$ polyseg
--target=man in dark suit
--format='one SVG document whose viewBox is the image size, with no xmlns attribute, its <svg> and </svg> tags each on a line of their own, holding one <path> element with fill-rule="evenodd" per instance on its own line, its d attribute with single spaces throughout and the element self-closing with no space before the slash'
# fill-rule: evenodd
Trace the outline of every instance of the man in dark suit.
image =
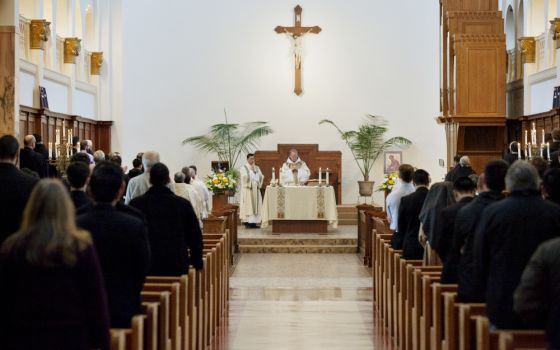
<svg viewBox="0 0 560 350">
<path fill-rule="evenodd" d="M 457 214 L 450 251 L 444 263 L 442 278 L 447 283 L 459 283 L 458 294 L 459 300 L 466 302 L 480 302 L 484 300 L 481 290 L 481 284 L 478 274 L 474 271 L 473 264 L 473 242 L 474 232 L 479 222 L 483 210 L 489 205 L 499 200 L 503 199 L 503 192 L 505 188 L 505 176 L 508 169 L 508 163 L 502 160 L 488 162 L 478 182 L 479 193 L 477 197 L 470 203 L 464 206 Z"/>
<path fill-rule="evenodd" d="M 446 258 L 452 244 L 456 216 L 460 209 L 472 201 L 475 194 L 476 185 L 474 183 L 469 177 L 459 177 L 453 184 L 453 195 L 456 202 L 441 210 L 439 217 L 438 224 L 433 237 L 433 248 L 437 253 L 443 262 Z"/>
<path fill-rule="evenodd" d="M 170 181 L 169 170 L 163 163 L 157 163 L 150 169 L 150 182 L 152 186 L 145 194 L 133 199 L 129 204 L 144 213 L 148 223 L 150 244 L 152 249 L 152 266 L 149 274 L 164 276 L 178 276 L 188 272 L 189 263 L 197 269 L 201 269 L 203 265 L 202 256 L 202 235 L 197 217 L 189 201 L 176 195 L 167 187 Z M 190 260 L 188 255 L 190 249 Z"/>
<path fill-rule="evenodd" d="M 115 205 L 122 196 L 124 188 L 123 175 L 122 169 L 113 163 L 103 161 L 96 166 L 91 176 L 90 187 L 95 204 L 90 211 L 78 217 L 78 225 L 91 233 L 99 258 L 102 268 L 108 297 L 112 328 L 129 328 L 132 316 L 142 313 L 140 294 L 150 265 L 150 252 L 145 225 L 141 220 L 133 216 L 125 214 L 116 210 Z"/>
<path fill-rule="evenodd" d="M 560 151 L 560 129 L 558 128 L 554 128 L 551 133 L 552 141 L 549 145 L 550 151 L 551 153 L 555 152 Z"/>
<path fill-rule="evenodd" d="M 536 169 L 526 161 L 518 161 L 509 168 L 506 177 L 506 186 L 510 194 L 508 198 L 491 205 L 483 212 L 480 223 L 475 233 L 474 260 L 476 270 L 486 285 L 485 292 L 488 317 L 492 325 L 500 329 L 509 328 L 523 328 L 523 323 L 513 309 L 513 294 L 520 281 L 523 270 L 537 247 L 543 242 L 560 235 L 560 206 L 543 199 L 539 191 L 540 180 Z"/>
<path fill-rule="evenodd" d="M 20 152 L 20 169 L 26 168 L 38 174 L 39 178 L 43 178 L 47 177 L 48 171 L 48 166 L 45 160 L 42 155 L 34 151 L 36 143 L 34 135 L 28 135 L 24 137 L 24 148 Z"/>
<path fill-rule="evenodd" d="M 36 142 L 34 150 L 36 153 L 41 155 L 41 161 L 42 165 L 44 168 L 46 173 L 46 177 L 52 176 L 51 175 L 51 168 L 48 161 L 49 161 L 49 151 L 42 141 L 42 136 L 39 134 L 32 134 L 35 138 Z"/>
<path fill-rule="evenodd" d="M 448 181 L 453 183 L 456 180 L 461 177 L 468 177 L 473 174 L 475 174 L 475 173 L 471 166 L 470 159 L 468 156 L 462 156 L 459 161 L 459 162 L 458 166 L 454 168 L 451 172 L 448 173 L 444 181 Z"/>
<path fill-rule="evenodd" d="M 429 190 L 430 178 L 429 174 L 425 170 L 419 169 L 413 173 L 413 183 L 416 188 L 416 191 L 402 198 L 399 209 L 398 220 L 398 228 L 404 233 L 403 238 L 403 259 L 422 259 L 424 252 L 424 248 L 420 244 L 418 235 L 420 226 L 419 215 Z"/>
<path fill-rule="evenodd" d="M 10 235 L 18 230 L 21 222 L 21 218 L 28 199 L 33 187 L 36 183 L 37 179 L 21 172 L 16 166 L 19 150 L 19 144 L 16 138 L 10 135 L 5 135 L 0 138 L 0 245 Z"/>
<path fill-rule="evenodd" d="M 90 174 L 90 170 L 89 166 L 81 162 L 72 162 L 68 167 L 66 171 L 68 181 L 70 185 L 70 195 L 76 209 L 78 209 L 84 206 L 91 204 L 92 202 L 86 193 L 86 189 Z"/>
</svg>

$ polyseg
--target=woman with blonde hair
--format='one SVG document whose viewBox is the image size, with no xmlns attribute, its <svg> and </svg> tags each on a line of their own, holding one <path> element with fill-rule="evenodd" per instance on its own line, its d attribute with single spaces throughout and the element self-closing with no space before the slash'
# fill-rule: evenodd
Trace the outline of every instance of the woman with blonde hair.
<svg viewBox="0 0 560 350">
<path fill-rule="evenodd" d="M 88 232 L 76 228 L 75 209 L 64 186 L 57 180 L 42 180 L 37 184 L 32 192 L 24 212 L 20 229 L 6 240 L 0 249 L 0 349 L 57 349 L 109 349 L 109 320 L 106 296 L 101 270 L 95 250 Z"/>
</svg>

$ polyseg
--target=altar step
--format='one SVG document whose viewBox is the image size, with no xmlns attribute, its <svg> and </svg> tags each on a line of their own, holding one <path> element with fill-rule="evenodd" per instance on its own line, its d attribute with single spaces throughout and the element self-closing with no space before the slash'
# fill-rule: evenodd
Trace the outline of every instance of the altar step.
<svg viewBox="0 0 560 350">
<path fill-rule="evenodd" d="M 239 238 L 239 247 L 241 253 L 316 253 L 345 254 L 356 253 L 357 248 L 357 239 L 353 238 L 327 237 L 329 236 L 321 237 L 315 234 L 313 238 L 286 238 L 281 236 L 271 236 L 273 235 L 260 238 Z"/>
<path fill-rule="evenodd" d="M 341 205 L 337 205 L 338 217 L 338 224 L 341 225 L 357 225 L 358 217 L 357 209 L 355 204 L 343 204 Z"/>
</svg>

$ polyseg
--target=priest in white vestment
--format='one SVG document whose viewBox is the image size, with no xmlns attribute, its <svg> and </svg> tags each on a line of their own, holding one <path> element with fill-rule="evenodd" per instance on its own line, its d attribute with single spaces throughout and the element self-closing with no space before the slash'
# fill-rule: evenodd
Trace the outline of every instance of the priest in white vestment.
<svg viewBox="0 0 560 350">
<path fill-rule="evenodd" d="M 308 167 L 304 161 L 300 158 L 296 149 L 291 149 L 287 161 L 283 165 L 280 171 L 280 183 L 285 186 L 296 185 L 305 185 L 309 181 L 310 175 L 310 171 Z"/>
<path fill-rule="evenodd" d="M 247 162 L 240 170 L 240 183 L 241 187 L 240 192 L 240 220 L 248 227 L 256 228 L 261 221 L 262 199 L 260 190 L 262 188 L 264 177 L 259 167 L 255 163 L 255 159 L 254 154 L 247 154 Z"/>
</svg>

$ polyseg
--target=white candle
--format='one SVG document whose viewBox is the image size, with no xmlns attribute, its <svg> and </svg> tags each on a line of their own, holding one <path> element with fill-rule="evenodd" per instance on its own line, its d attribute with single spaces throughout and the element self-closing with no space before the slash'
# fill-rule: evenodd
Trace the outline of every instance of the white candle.
<svg viewBox="0 0 560 350">
<path fill-rule="evenodd" d="M 542 132 L 542 144 L 544 148 L 545 141 L 546 143 L 545 138 L 545 130 L 543 127 Z"/>
<path fill-rule="evenodd" d="M 532 146 L 530 143 L 528 146 L 528 154 L 529 158 L 532 158 Z"/>
<path fill-rule="evenodd" d="M 549 142 L 546 143 L 547 149 L 547 159 L 550 160 L 551 160 L 550 153 L 550 151 Z"/>
<path fill-rule="evenodd" d="M 321 185 L 322 181 L 322 169 L 320 166 L 319 171 L 319 185 Z"/>
<path fill-rule="evenodd" d="M 521 157 L 521 143 L 518 142 L 517 144 L 518 158 L 520 161 Z"/>
<path fill-rule="evenodd" d="M 272 179 L 274 182 L 275 178 L 275 169 L 273 166 L 272 171 Z"/>
<path fill-rule="evenodd" d="M 534 122 L 532 123 L 531 138 L 531 143 L 532 145 L 536 145 L 537 143 L 537 132 L 536 127 Z"/>
<path fill-rule="evenodd" d="M 328 186 L 330 185 L 329 178 L 329 168 L 327 168 L 326 171 L 326 185 Z"/>
<path fill-rule="evenodd" d="M 528 143 L 528 132 L 529 131 L 525 130 L 524 137 L 525 145 L 529 144 Z"/>
<path fill-rule="evenodd" d="M 52 157 L 52 142 L 48 142 L 48 146 L 49 156 L 48 156 L 49 158 Z"/>
<path fill-rule="evenodd" d="M 542 159 L 543 155 L 543 152 L 544 144 L 541 144 L 539 148 L 540 148 L 540 156 Z"/>
</svg>

